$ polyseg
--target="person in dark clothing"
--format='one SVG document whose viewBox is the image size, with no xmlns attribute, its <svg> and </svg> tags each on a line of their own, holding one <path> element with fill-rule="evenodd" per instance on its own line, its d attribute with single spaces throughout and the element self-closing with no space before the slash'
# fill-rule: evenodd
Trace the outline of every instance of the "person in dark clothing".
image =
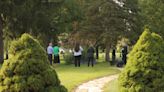
<svg viewBox="0 0 164 92">
<path fill-rule="evenodd" d="M 93 46 L 90 46 L 88 50 L 87 49 L 88 62 L 88 68 L 90 65 L 91 62 L 93 68 L 94 64 L 94 51 L 95 53 Z"/>
<path fill-rule="evenodd" d="M 9 57 L 8 53 L 8 49 L 6 49 L 6 59 L 7 61 Z"/>
<path fill-rule="evenodd" d="M 114 64 L 116 57 L 116 51 L 117 50 L 113 49 L 112 54 L 112 64 Z"/>
<path fill-rule="evenodd" d="M 128 54 L 127 50 L 127 46 L 124 46 L 122 50 L 122 60 L 124 63 L 125 65 L 127 62 L 127 54 Z"/>
</svg>

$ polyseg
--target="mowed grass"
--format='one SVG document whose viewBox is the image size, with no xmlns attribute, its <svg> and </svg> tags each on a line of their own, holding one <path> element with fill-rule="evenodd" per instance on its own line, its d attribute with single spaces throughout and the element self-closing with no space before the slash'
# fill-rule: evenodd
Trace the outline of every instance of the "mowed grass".
<svg viewBox="0 0 164 92">
<path fill-rule="evenodd" d="M 118 80 L 116 79 L 117 80 L 113 80 L 106 84 L 103 89 L 104 91 L 102 92 L 119 92 L 118 84 Z"/>
<path fill-rule="evenodd" d="M 87 64 L 82 64 L 81 67 L 74 67 L 73 63 L 72 65 L 67 65 L 65 64 L 62 56 L 60 57 L 62 62 L 60 63 L 62 64 L 53 65 L 53 67 L 56 71 L 60 80 L 62 85 L 63 85 L 67 88 L 69 92 L 71 92 L 79 85 L 90 80 L 101 77 L 115 74 L 120 73 L 120 69 L 119 71 L 115 66 L 112 66 L 108 63 L 110 62 L 105 62 L 105 57 L 104 53 L 102 53 L 98 56 L 100 57 L 98 61 L 94 67 L 87 67 Z M 117 55 L 117 60 L 118 58 L 120 59 L 118 54 L 115 55 Z"/>
<path fill-rule="evenodd" d="M 80 65 L 82 66 L 80 67 L 74 67 L 74 65 L 64 65 L 66 64 L 55 65 L 54 67 L 57 73 L 62 84 L 63 85 L 67 88 L 69 92 L 73 91 L 76 87 L 84 82 L 86 82 L 90 80 L 104 76 L 115 74 L 119 73 L 120 71 L 115 67 L 111 67 L 109 63 L 107 62 L 100 62 L 102 63 L 98 63 L 93 67 L 87 67 L 87 64 Z"/>
</svg>

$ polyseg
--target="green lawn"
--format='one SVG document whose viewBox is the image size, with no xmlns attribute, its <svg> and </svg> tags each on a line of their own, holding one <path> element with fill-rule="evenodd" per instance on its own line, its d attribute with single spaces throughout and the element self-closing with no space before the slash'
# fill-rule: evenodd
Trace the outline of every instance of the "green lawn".
<svg viewBox="0 0 164 92">
<path fill-rule="evenodd" d="M 80 85 L 80 84 L 89 80 L 104 76 L 115 74 L 120 72 L 116 67 L 112 67 L 108 64 L 110 63 L 104 62 L 100 62 L 102 63 L 97 63 L 94 68 L 90 67 L 86 67 L 88 66 L 85 64 L 84 64 L 79 68 L 73 66 L 75 65 L 64 65 L 66 64 L 55 65 L 54 67 L 58 75 L 60 80 L 61 80 L 61 82 L 68 90 L 70 92 L 76 88 L 76 86 Z"/>
<path fill-rule="evenodd" d="M 118 80 L 116 79 L 117 80 L 113 80 L 105 85 L 103 89 L 104 91 L 105 92 L 119 92 L 118 84 Z"/>
<path fill-rule="evenodd" d="M 104 59 L 105 56 L 103 52 L 102 54 L 101 52 L 100 57 L 97 64 L 92 68 L 93 67 L 87 67 L 87 64 L 81 64 L 83 65 L 79 68 L 74 67 L 74 65 L 68 65 L 64 64 L 63 58 L 61 55 L 61 62 L 62 60 L 61 64 L 55 65 L 53 65 L 54 69 L 55 69 L 62 84 L 67 88 L 69 92 L 73 91 L 75 87 L 76 88 L 79 85 L 84 82 L 86 82 L 92 79 L 98 78 L 104 76 L 115 74 L 120 72 L 120 70 L 119 70 L 115 67 L 114 66 L 110 66 L 109 62 L 105 62 Z M 119 56 L 118 53 L 117 55 Z"/>
</svg>

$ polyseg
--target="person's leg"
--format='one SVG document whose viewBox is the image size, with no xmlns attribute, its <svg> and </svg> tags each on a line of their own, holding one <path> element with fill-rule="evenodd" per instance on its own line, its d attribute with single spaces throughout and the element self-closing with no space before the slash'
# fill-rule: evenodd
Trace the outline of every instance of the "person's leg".
<svg viewBox="0 0 164 92">
<path fill-rule="evenodd" d="M 125 65 L 127 62 L 127 56 L 125 54 Z"/>
<path fill-rule="evenodd" d="M 126 56 L 124 54 L 123 56 L 123 63 L 126 64 L 126 60 L 125 62 L 126 59 Z"/>
<path fill-rule="evenodd" d="M 60 63 L 60 56 L 58 54 L 58 63 Z"/>
<path fill-rule="evenodd" d="M 88 68 L 90 65 L 90 57 L 88 57 Z"/>
<path fill-rule="evenodd" d="M 51 65 L 52 65 L 52 54 L 48 54 L 48 59 Z"/>
<path fill-rule="evenodd" d="M 57 60 L 55 54 L 54 56 L 54 63 L 58 63 L 56 62 Z"/>
<path fill-rule="evenodd" d="M 74 65 L 75 63 L 75 67 L 77 67 L 77 56 L 73 57 L 75 58 Z"/>
<path fill-rule="evenodd" d="M 80 67 L 81 56 L 82 55 L 78 56 L 78 66 Z"/>
<path fill-rule="evenodd" d="M 94 58 L 93 57 L 91 58 L 92 68 L 94 65 Z"/>
</svg>

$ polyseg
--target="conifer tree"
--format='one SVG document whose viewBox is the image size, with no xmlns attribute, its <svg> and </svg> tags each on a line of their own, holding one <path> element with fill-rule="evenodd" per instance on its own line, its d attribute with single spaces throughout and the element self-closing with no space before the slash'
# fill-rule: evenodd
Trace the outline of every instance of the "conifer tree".
<svg viewBox="0 0 164 92">
<path fill-rule="evenodd" d="M 164 68 L 164 41 L 162 37 L 154 33 L 151 33 L 147 28 L 140 37 L 138 41 L 131 52 L 130 52 L 128 61 L 126 66 L 122 73 L 120 74 L 119 78 L 120 92 L 164 92 L 161 90 L 164 90 Z"/>
<path fill-rule="evenodd" d="M 67 92 L 67 90 L 64 86 L 60 85 L 60 82 L 56 73 L 54 69 L 51 68 L 48 62 L 46 53 L 45 51 L 38 41 L 31 36 L 27 34 L 23 34 L 20 39 L 16 40 L 17 41 L 12 42 L 10 49 L 12 56 L 8 61 L 4 62 L 1 68 L 0 73 L 0 92 Z"/>
</svg>

